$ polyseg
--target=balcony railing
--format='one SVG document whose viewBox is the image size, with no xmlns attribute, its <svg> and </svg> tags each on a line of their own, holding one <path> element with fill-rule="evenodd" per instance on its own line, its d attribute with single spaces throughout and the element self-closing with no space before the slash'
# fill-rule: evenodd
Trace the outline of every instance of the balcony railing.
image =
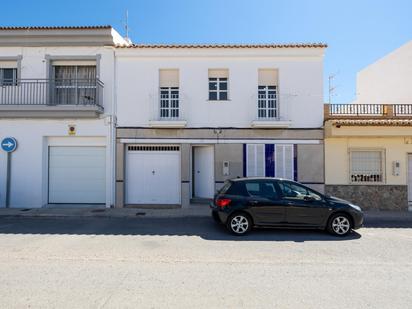
<svg viewBox="0 0 412 309">
<path fill-rule="evenodd" d="M 50 80 L 44 79 L 20 79 L 15 81 L 10 85 L 6 85 L 0 86 L 0 105 L 7 105 L 11 106 L 15 105 L 40 106 L 58 106 L 62 105 L 67 106 L 71 105 L 88 106 L 95 106 L 103 109 L 103 91 L 104 85 L 99 79 L 54 79 Z"/>
<path fill-rule="evenodd" d="M 392 118 L 405 118 L 409 117 L 412 118 L 412 104 L 324 104 L 324 116 L 325 120 L 330 119 L 339 119 L 346 118 L 355 119 Z"/>
</svg>

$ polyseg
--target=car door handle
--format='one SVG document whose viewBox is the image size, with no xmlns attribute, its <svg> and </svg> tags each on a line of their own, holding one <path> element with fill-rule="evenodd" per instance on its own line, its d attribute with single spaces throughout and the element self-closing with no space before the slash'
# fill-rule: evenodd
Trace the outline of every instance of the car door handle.
<svg viewBox="0 0 412 309">
<path fill-rule="evenodd" d="M 252 205 L 257 205 L 259 202 L 256 200 L 251 200 L 250 203 Z"/>
</svg>

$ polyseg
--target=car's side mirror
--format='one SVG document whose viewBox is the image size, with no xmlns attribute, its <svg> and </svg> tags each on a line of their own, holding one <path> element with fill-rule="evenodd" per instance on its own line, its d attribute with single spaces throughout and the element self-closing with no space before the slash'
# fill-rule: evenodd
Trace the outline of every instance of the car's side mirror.
<svg viewBox="0 0 412 309">
<path fill-rule="evenodd" d="M 304 197 L 304 201 L 310 202 L 315 201 L 315 198 L 313 196 L 307 195 L 305 196 Z"/>
</svg>

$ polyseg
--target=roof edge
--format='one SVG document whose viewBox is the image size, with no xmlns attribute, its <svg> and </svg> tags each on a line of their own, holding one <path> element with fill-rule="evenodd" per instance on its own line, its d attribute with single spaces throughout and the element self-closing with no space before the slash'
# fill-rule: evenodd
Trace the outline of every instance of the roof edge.
<svg viewBox="0 0 412 309">
<path fill-rule="evenodd" d="M 0 26 L 0 30 L 3 31 L 24 30 L 91 30 L 106 29 L 110 29 L 113 27 L 110 25 L 93 25 L 89 26 Z"/>
<path fill-rule="evenodd" d="M 120 45 L 116 45 L 116 48 L 122 48 L 145 49 L 185 49 L 190 48 L 194 49 L 209 48 L 225 49 L 234 48 L 242 49 L 265 48 L 327 48 L 328 45 L 324 43 L 286 43 L 284 44 L 142 44 Z"/>
</svg>

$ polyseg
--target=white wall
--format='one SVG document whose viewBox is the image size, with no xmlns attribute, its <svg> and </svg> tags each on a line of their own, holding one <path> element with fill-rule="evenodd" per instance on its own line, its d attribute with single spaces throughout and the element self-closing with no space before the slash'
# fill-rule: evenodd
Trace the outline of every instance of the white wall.
<svg viewBox="0 0 412 309">
<path fill-rule="evenodd" d="M 112 47 L 68 47 L 0 47 L 0 61 L 2 57 L 11 57 L 22 56 L 21 65 L 21 70 L 19 78 L 24 79 L 43 79 L 47 78 L 47 66 L 46 55 L 52 56 L 64 56 L 85 57 L 101 55 L 100 64 L 100 74 L 99 78 L 104 84 L 104 106 L 106 114 L 111 114 L 112 110 L 112 103 L 114 79 L 114 52 Z"/>
<path fill-rule="evenodd" d="M 357 100 L 353 103 L 368 104 L 410 104 L 412 101 L 412 40 L 404 45 L 360 71 L 357 76 Z"/>
<path fill-rule="evenodd" d="M 103 96 L 104 114 L 98 119 L 0 119 L 0 140 L 7 136 L 14 136 L 18 141 L 18 150 L 13 154 L 11 194 L 10 207 L 41 207 L 47 203 L 47 149 L 50 137 L 61 138 L 60 142 L 64 143 L 68 142 L 74 145 L 105 145 L 107 165 L 106 174 L 106 205 L 114 204 L 114 164 L 112 138 L 113 132 L 107 117 L 113 112 L 114 78 L 114 52 L 112 47 L 0 47 L 0 57 L 11 57 L 22 56 L 20 79 L 46 79 L 48 70 L 46 56 L 73 56 L 77 57 L 101 55 L 100 62 L 100 79 L 104 84 L 104 92 Z M 5 207 L 6 179 L 6 153 L 0 150 L 0 207 Z M 68 136 L 68 124 L 75 124 L 77 133 L 73 138 Z"/>
<path fill-rule="evenodd" d="M 107 138 L 109 127 L 104 124 L 105 120 L 44 120 L 40 121 L 36 120 L 24 120 L 18 119 L 14 120 L 1 120 L 0 125 L 0 140 L 7 136 L 14 136 L 18 142 L 18 148 L 12 155 L 10 207 L 40 207 L 47 204 L 47 190 L 48 186 L 47 173 L 47 150 L 49 145 L 104 146 L 108 145 Z M 7 154 L 4 151 L 0 151 L 0 207 L 5 207 Z M 106 173 L 106 187 L 107 201 L 109 202 L 111 198 L 110 194 L 111 190 L 110 171 L 111 161 L 109 147 L 106 148 L 106 160 L 107 164 Z M 68 125 L 76 124 L 76 136 L 68 136 Z"/>
<path fill-rule="evenodd" d="M 251 127 L 251 122 L 257 118 L 257 95 L 258 69 L 265 68 L 275 68 L 279 70 L 279 99 L 281 120 L 292 120 L 292 127 L 308 128 L 313 127 L 321 127 L 323 122 L 323 49 L 314 48 L 310 49 L 229 49 L 225 50 L 193 49 L 130 49 L 116 49 L 117 99 L 117 114 L 119 126 L 149 126 L 149 121 L 157 117 L 159 82 L 159 69 L 172 68 L 179 69 L 180 79 L 180 94 L 183 117 L 187 122 L 187 127 Z M 229 101 L 213 102 L 208 101 L 208 69 L 221 68 L 229 69 Z"/>
</svg>

